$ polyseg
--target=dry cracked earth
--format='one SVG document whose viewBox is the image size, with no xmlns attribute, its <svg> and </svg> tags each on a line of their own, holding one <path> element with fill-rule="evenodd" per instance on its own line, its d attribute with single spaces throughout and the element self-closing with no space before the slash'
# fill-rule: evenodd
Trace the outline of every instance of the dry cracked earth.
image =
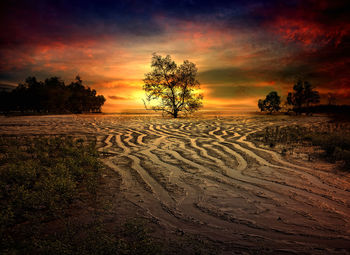
<svg viewBox="0 0 350 255">
<path fill-rule="evenodd" d="M 79 136 L 96 138 L 99 151 L 104 155 L 102 159 L 105 165 L 117 172 L 122 180 L 119 192 L 127 199 L 143 210 L 146 216 L 153 219 L 160 226 L 170 232 L 179 231 L 191 234 L 197 234 L 226 246 L 225 250 L 229 255 L 231 250 L 247 250 L 255 247 L 268 247 L 272 253 L 290 254 L 350 254 L 350 175 L 339 175 L 331 170 L 331 165 L 287 158 L 272 150 L 258 147 L 253 143 L 246 140 L 247 136 L 268 126 L 278 125 L 283 126 L 305 122 L 305 118 L 253 116 L 229 116 L 182 119 L 171 119 L 154 116 L 90 115 L 72 116 L 13 117 L 0 119 L 0 134 L 5 135 L 71 134 Z M 323 125 L 327 119 L 320 117 L 313 117 L 306 120 L 315 125 Z"/>
</svg>

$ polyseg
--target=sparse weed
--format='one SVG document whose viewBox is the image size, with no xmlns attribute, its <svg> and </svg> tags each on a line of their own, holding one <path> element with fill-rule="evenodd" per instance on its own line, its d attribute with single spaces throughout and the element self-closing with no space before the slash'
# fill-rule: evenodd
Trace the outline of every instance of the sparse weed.
<svg viewBox="0 0 350 255">
<path fill-rule="evenodd" d="M 345 123 L 327 123 L 323 125 L 303 126 L 295 125 L 283 127 L 277 126 L 271 127 L 267 127 L 263 130 L 250 135 L 249 138 L 258 142 L 268 145 L 272 148 L 277 144 L 289 144 L 292 148 L 298 146 L 314 146 L 319 148 L 324 152 L 318 155 L 321 156 L 333 163 L 337 162 L 337 161 L 342 163 L 342 169 L 345 170 L 350 171 L 350 131 L 349 126 Z M 286 155 L 286 149 L 283 149 L 281 154 Z"/>
<path fill-rule="evenodd" d="M 147 227 L 146 223 L 139 220 L 130 220 L 125 224 L 115 224 L 122 227 L 112 229 L 104 221 L 104 216 L 108 216 L 110 212 L 104 209 L 105 202 L 102 197 L 98 197 L 100 179 L 103 167 L 98 158 L 98 154 L 94 143 L 87 143 L 81 140 L 63 136 L 57 137 L 0 137 L 0 254 L 120 254 L 124 255 L 139 254 L 164 254 L 163 245 L 150 236 L 152 231 Z M 87 218 L 71 215 L 71 209 L 73 202 L 78 200 L 82 207 L 96 206 Z"/>
<path fill-rule="evenodd" d="M 42 225 L 63 216 L 73 200 L 79 197 L 79 193 L 84 190 L 93 195 L 98 184 L 102 166 L 98 159 L 94 144 L 83 145 L 68 137 L 0 137 L 0 149 L 1 153 L 0 162 L 0 231 L 1 253 L 15 253 L 19 252 L 34 253 L 33 243 L 29 241 L 36 237 L 35 233 Z"/>
</svg>

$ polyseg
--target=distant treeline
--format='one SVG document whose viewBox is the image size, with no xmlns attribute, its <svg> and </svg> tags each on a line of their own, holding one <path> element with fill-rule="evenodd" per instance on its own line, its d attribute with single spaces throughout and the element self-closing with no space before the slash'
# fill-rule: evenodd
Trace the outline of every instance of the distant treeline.
<svg viewBox="0 0 350 255">
<path fill-rule="evenodd" d="M 310 82 L 301 80 L 300 79 L 293 85 L 293 91 L 288 93 L 286 100 L 282 105 L 281 98 L 276 91 L 273 91 L 268 94 L 265 99 L 258 99 L 258 106 L 261 111 L 270 113 L 275 112 L 283 111 L 287 113 L 291 113 L 293 112 L 298 115 L 305 113 L 308 115 L 315 113 L 344 114 L 350 114 L 350 105 L 335 105 L 336 99 L 334 95 L 330 93 L 328 95 L 328 104 L 324 105 L 320 105 L 320 95 L 318 91 L 316 91 L 314 86 L 312 86 Z"/>
<path fill-rule="evenodd" d="M 65 85 L 64 81 L 57 77 L 46 78 L 44 82 L 38 80 L 34 77 L 28 77 L 23 84 L 19 84 L 15 89 L 9 92 L 5 91 L 0 92 L 0 112 L 5 113 L 21 112 L 22 113 L 40 113 L 44 114 L 51 113 L 72 113 L 95 112 L 101 112 L 101 107 L 106 100 L 102 95 L 96 95 L 96 90 L 84 86 L 80 77 L 78 75 L 74 81 L 68 85 Z"/>
</svg>

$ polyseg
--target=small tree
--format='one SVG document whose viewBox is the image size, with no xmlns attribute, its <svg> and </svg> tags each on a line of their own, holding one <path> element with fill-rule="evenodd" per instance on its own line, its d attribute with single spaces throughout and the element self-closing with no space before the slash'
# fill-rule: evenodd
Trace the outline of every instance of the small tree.
<svg viewBox="0 0 350 255">
<path fill-rule="evenodd" d="M 203 96 L 194 90 L 199 89 L 199 82 L 196 78 L 197 74 L 197 69 L 194 63 L 185 60 L 182 65 L 178 66 L 176 64 L 168 54 L 165 58 L 157 54 L 153 54 L 151 65 L 153 70 L 150 72 L 145 74 L 143 89 L 145 90 L 148 103 L 152 101 L 156 101 L 157 106 L 151 106 L 151 109 L 157 111 L 162 111 L 169 114 L 175 118 L 178 118 L 178 113 L 182 111 L 187 113 L 191 113 L 198 110 L 202 105 Z M 148 108 L 145 102 L 146 110 Z"/>
<path fill-rule="evenodd" d="M 305 81 L 304 84 L 304 94 L 305 104 L 307 108 L 311 105 L 309 104 L 316 104 L 320 102 L 320 97 L 319 92 L 314 90 L 314 86 L 312 86 L 309 82 Z"/>
<path fill-rule="evenodd" d="M 267 111 L 271 114 L 274 111 L 278 111 L 281 109 L 280 104 L 281 104 L 280 95 L 279 97 L 276 91 L 273 91 L 269 93 L 264 100 L 260 99 L 259 99 L 258 103 L 258 107 L 259 107 L 261 111 Z"/>
<path fill-rule="evenodd" d="M 263 99 L 259 99 L 258 102 L 258 106 L 261 111 L 261 112 L 265 111 L 265 103 Z"/>
<path fill-rule="evenodd" d="M 289 92 L 287 98 L 287 104 L 292 105 L 294 110 L 297 114 L 301 114 L 302 110 L 302 107 L 305 106 L 307 111 L 309 110 L 310 104 L 315 104 L 320 102 L 320 97 L 319 92 L 314 90 L 314 86 L 313 86 L 307 81 L 303 81 L 299 79 L 295 84 L 293 87 L 294 92 Z"/>
<path fill-rule="evenodd" d="M 280 104 L 281 103 L 280 96 L 279 97 L 276 91 L 271 91 L 266 97 L 264 101 L 265 110 L 269 111 L 270 113 L 270 114 L 274 111 L 279 111 L 281 109 Z"/>
</svg>

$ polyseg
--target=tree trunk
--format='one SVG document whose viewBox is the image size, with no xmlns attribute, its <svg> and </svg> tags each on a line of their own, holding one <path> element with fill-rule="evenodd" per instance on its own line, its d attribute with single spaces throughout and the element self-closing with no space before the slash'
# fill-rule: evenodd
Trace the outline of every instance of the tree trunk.
<svg viewBox="0 0 350 255">
<path fill-rule="evenodd" d="M 176 110 L 178 109 L 174 110 L 173 117 L 176 118 L 178 117 L 178 110 Z"/>
</svg>

